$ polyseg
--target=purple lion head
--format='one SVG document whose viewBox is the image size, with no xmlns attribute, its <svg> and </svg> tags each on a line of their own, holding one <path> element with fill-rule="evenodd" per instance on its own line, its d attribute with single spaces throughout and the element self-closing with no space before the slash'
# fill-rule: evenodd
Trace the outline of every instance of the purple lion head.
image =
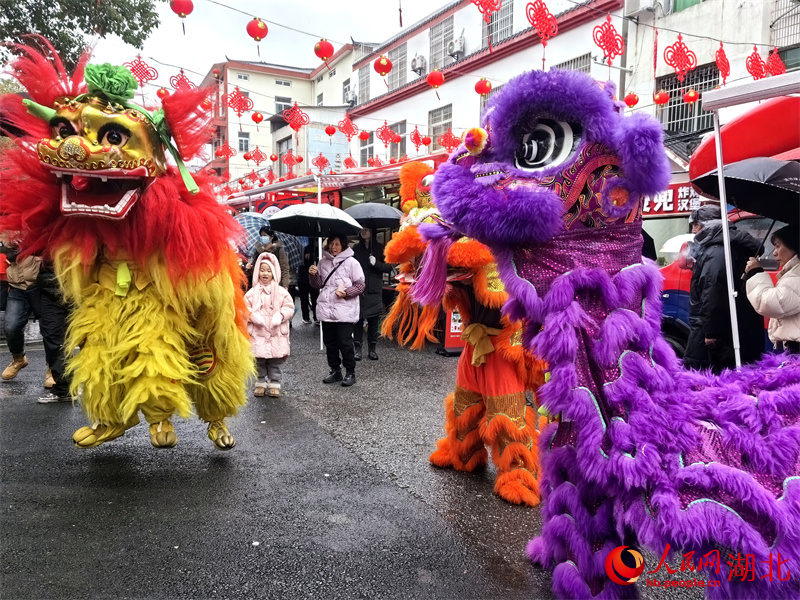
<svg viewBox="0 0 800 600">
<path fill-rule="evenodd" d="M 432 189 L 435 201 L 444 216 L 460 231 L 485 243 L 507 247 L 536 244 L 567 232 L 624 223 L 640 225 L 642 198 L 666 189 L 670 179 L 670 170 L 662 144 L 661 125 L 650 117 L 639 113 L 626 118 L 615 100 L 613 83 L 602 85 L 583 73 L 569 71 L 528 72 L 510 80 L 492 101 L 484 115 L 483 128 L 467 131 L 463 143 L 437 172 Z"/>
</svg>

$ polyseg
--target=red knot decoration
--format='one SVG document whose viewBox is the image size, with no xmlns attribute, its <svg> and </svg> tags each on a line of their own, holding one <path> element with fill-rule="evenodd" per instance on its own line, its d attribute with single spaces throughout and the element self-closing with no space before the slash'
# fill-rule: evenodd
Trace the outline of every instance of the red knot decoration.
<svg viewBox="0 0 800 600">
<path fill-rule="evenodd" d="M 775 76 L 780 75 L 786 73 L 786 69 L 784 64 L 780 58 L 777 47 L 774 47 L 773 51 L 769 56 L 767 62 L 767 70 L 771 76 Z"/>
<path fill-rule="evenodd" d="M 222 100 L 225 105 L 233 109 L 233 110 L 240 118 L 244 112 L 252 109 L 254 105 L 253 100 L 241 93 L 237 85 L 233 92 L 222 96 Z"/>
<path fill-rule="evenodd" d="M 354 159 L 349 156 L 344 159 L 343 163 L 346 169 L 349 169 L 358 167 L 358 165 Z"/>
<path fill-rule="evenodd" d="M 158 73 L 156 69 L 150 66 L 144 61 L 142 60 L 140 55 L 137 55 L 135 60 L 123 64 L 131 71 L 131 72 L 141 87 L 143 87 L 145 83 L 154 80 L 158 77 Z"/>
<path fill-rule="evenodd" d="M 376 134 L 378 138 L 384 143 L 386 148 L 388 148 L 389 143 L 393 142 L 394 138 L 396 134 L 388 125 L 386 121 L 385 121 L 384 125 L 380 127 L 376 130 Z"/>
<path fill-rule="evenodd" d="M 727 77 L 730 75 L 730 65 L 723 46 L 723 42 L 720 42 L 720 48 L 716 52 L 715 57 L 717 66 L 721 76 L 723 85 L 725 85 Z"/>
<path fill-rule="evenodd" d="M 377 167 L 384 166 L 385 163 L 378 157 L 377 156 L 372 159 L 374 161 L 373 162 L 372 166 Z"/>
<path fill-rule="evenodd" d="M 348 142 L 350 142 L 352 138 L 358 134 L 359 128 L 353 123 L 347 114 L 344 119 L 338 123 L 338 130 L 342 133 L 347 137 Z"/>
<path fill-rule="evenodd" d="M 756 46 L 754 46 L 753 53 L 749 55 L 746 61 L 746 68 L 749 74 L 750 73 L 754 80 L 758 80 L 766 77 L 768 73 L 767 66 L 759 54 Z"/>
<path fill-rule="evenodd" d="M 447 149 L 448 153 L 452 153 L 460 144 L 461 140 L 453 134 L 450 128 L 448 128 L 444 135 L 438 136 L 437 141 L 439 145 Z"/>
<path fill-rule="evenodd" d="M 478 8 L 483 17 L 483 19 L 487 25 L 487 40 L 490 53 L 492 52 L 491 39 L 491 30 L 488 26 L 491 21 L 491 14 L 501 9 L 502 0 L 471 0 Z"/>
<path fill-rule="evenodd" d="M 311 162 L 321 173 L 324 169 L 328 167 L 330 163 L 326 157 L 320 152 L 318 156 L 314 158 Z"/>
<path fill-rule="evenodd" d="M 664 61 L 675 70 L 679 82 L 683 82 L 688 71 L 693 70 L 697 65 L 697 58 L 694 52 L 691 51 L 682 40 L 682 35 L 678 34 L 677 41 L 672 45 L 666 47 L 664 51 Z"/>
<path fill-rule="evenodd" d="M 258 174 L 253 170 L 247 176 L 250 181 L 254 182 L 258 180 L 259 178 Z"/>
<path fill-rule="evenodd" d="M 283 111 L 282 115 L 284 119 L 295 132 L 298 132 L 301 127 L 310 123 L 309 115 L 301 109 L 299 107 L 295 102 L 294 106 Z"/>
<path fill-rule="evenodd" d="M 268 158 L 259 148 L 257 145 L 255 149 L 251 153 L 251 160 L 253 160 L 257 166 L 258 166 Z"/>
<path fill-rule="evenodd" d="M 625 44 L 623 39 L 613 26 L 610 14 L 607 17 L 606 22 L 593 28 L 593 38 L 596 45 L 604 52 L 604 56 L 608 59 L 610 66 L 615 57 L 619 56 L 624 52 Z"/>
<path fill-rule="evenodd" d="M 230 158 L 236 155 L 237 151 L 226 142 L 217 148 L 215 155 L 220 158 Z"/>
<path fill-rule="evenodd" d="M 281 161 L 288 167 L 289 171 L 286 177 L 290 179 L 294 177 L 293 171 L 293 167 L 301 162 L 301 157 L 294 155 L 290 149 L 289 151 L 281 157 Z"/>
<path fill-rule="evenodd" d="M 422 137 L 416 125 L 415 128 L 409 136 L 409 139 L 414 146 L 416 151 L 418 152 L 421 145 L 423 146 Z"/>
<path fill-rule="evenodd" d="M 546 46 L 549 39 L 558 34 L 558 24 L 555 16 L 551 13 L 543 0 L 536 0 L 532 3 L 528 3 L 526 7 L 526 15 L 529 22 L 537 32 L 543 46 Z"/>
<path fill-rule="evenodd" d="M 269 182 L 269 184 L 271 184 L 275 181 L 276 177 L 274 171 L 270 168 L 267 175 L 267 179 Z"/>
<path fill-rule="evenodd" d="M 190 81 L 185 75 L 183 69 L 181 69 L 180 74 L 176 76 L 172 76 L 169 81 L 171 86 L 177 91 L 190 91 L 198 87 Z"/>
<path fill-rule="evenodd" d="M 668 93 L 663 90 L 659 90 L 654 96 L 654 100 L 655 104 L 659 105 L 663 105 L 668 103 L 670 98 Z"/>
</svg>

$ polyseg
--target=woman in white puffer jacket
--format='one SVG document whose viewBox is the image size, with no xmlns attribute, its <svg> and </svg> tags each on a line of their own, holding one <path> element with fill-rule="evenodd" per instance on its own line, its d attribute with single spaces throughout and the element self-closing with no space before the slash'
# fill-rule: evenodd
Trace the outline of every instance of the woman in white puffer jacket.
<svg viewBox="0 0 800 600">
<path fill-rule="evenodd" d="M 777 276 L 777 281 L 774 286 L 770 275 L 766 273 L 757 258 L 750 258 L 745 269 L 747 279 L 746 284 L 747 297 L 757 312 L 770 319 L 768 330 L 769 339 L 777 346 L 782 345 L 784 349 L 796 354 L 800 352 L 800 258 L 797 253 L 800 246 L 800 232 L 797 227 L 787 226 L 773 233 L 771 240 L 775 248 L 773 254 L 779 263 L 780 270 Z"/>
</svg>

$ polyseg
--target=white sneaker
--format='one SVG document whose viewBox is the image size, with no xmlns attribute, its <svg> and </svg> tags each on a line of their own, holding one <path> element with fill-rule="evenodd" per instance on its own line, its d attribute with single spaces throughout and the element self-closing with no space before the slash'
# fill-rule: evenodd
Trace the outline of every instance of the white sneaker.
<svg viewBox="0 0 800 600">
<path fill-rule="evenodd" d="M 57 395 L 53 393 L 51 393 L 43 397 L 38 398 L 37 402 L 43 404 L 47 403 L 70 402 L 70 403 L 74 402 L 74 398 L 71 396 L 66 396 L 62 397 Z"/>
</svg>

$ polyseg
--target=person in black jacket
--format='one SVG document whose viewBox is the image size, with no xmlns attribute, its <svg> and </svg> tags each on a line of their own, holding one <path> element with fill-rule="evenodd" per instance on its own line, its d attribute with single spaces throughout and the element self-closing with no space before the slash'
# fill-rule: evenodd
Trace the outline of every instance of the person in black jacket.
<svg viewBox="0 0 800 600">
<path fill-rule="evenodd" d="M 717 374 L 725 368 L 734 368 L 735 364 L 727 283 L 721 216 L 719 206 L 707 205 L 693 212 L 690 221 L 695 238 L 689 253 L 694 259 L 690 291 L 690 332 L 683 363 L 689 368 L 699 369 L 709 367 Z M 741 278 L 748 257 L 758 255 L 760 248 L 759 241 L 752 236 L 732 227 L 730 231 L 734 287 L 740 291 L 736 298 L 737 319 L 742 363 L 754 362 L 760 358 L 764 349 L 764 320 L 755 311 L 747 300 Z"/>
<path fill-rule="evenodd" d="M 316 323 L 316 304 L 319 294 L 319 290 L 310 285 L 308 271 L 310 266 L 317 264 L 319 256 L 319 245 L 317 239 L 313 239 L 313 241 L 306 246 L 303 252 L 303 263 L 299 268 L 297 274 L 298 286 L 303 323 L 306 324 L 311 324 L 311 317 Z"/>
<path fill-rule="evenodd" d="M 390 273 L 393 268 L 384 262 L 384 247 L 373 240 L 373 232 L 365 227 L 360 234 L 361 240 L 353 247 L 354 255 L 361 265 L 365 275 L 366 289 L 360 297 L 360 313 L 359 320 L 354 327 L 355 360 L 361 360 L 364 325 L 365 319 L 367 323 L 368 358 L 372 360 L 378 360 L 378 356 L 376 351 L 377 341 L 380 331 L 380 322 L 384 311 L 383 302 L 383 273 Z"/>
</svg>

